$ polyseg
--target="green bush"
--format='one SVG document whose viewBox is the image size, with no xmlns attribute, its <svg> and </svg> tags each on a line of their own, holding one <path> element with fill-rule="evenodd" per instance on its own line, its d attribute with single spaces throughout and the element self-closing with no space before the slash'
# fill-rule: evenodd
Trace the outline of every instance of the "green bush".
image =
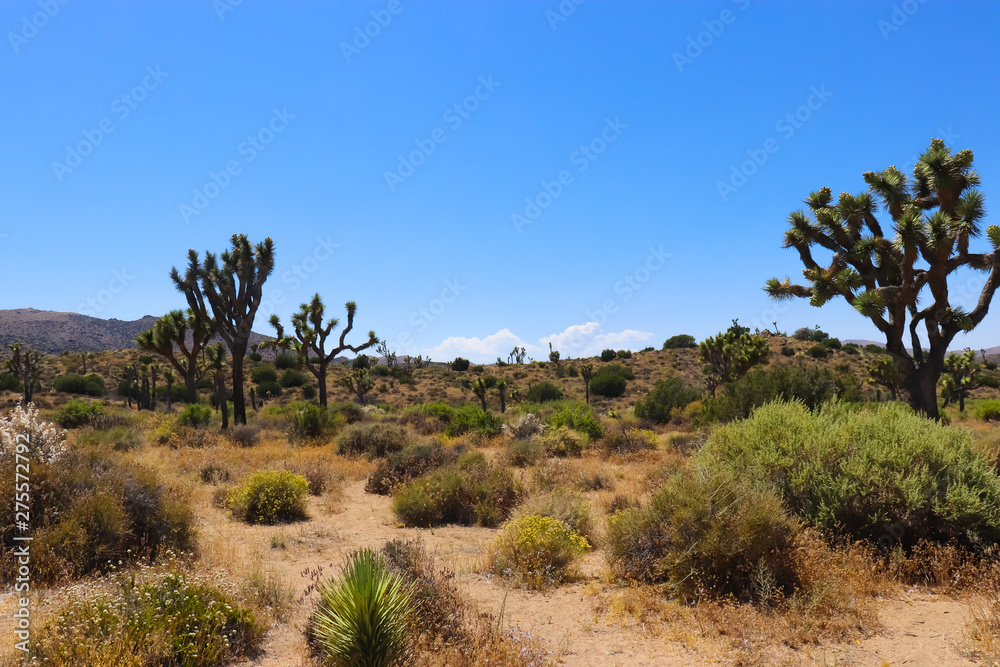
<svg viewBox="0 0 1000 667">
<path fill-rule="evenodd" d="M 591 517 L 591 510 L 590 503 L 577 493 L 562 487 L 557 487 L 551 491 L 540 493 L 532 496 L 518 506 L 513 516 L 517 518 L 533 515 L 549 517 L 564 523 L 568 528 L 584 537 L 592 544 L 595 530 Z"/>
<path fill-rule="evenodd" d="M 515 579 L 532 588 L 542 588 L 561 583 L 571 576 L 573 563 L 591 549 L 587 540 L 568 527 L 565 523 L 547 516 L 527 515 L 505 524 L 491 546 L 489 556 L 491 573 Z"/>
<path fill-rule="evenodd" d="M 393 452 L 397 452 L 405 448 L 410 442 L 409 432 L 403 427 L 394 424 L 384 423 L 355 424 L 346 428 L 338 440 L 338 453 L 349 455 L 363 455 L 370 459 L 383 457 Z"/>
<path fill-rule="evenodd" d="M 334 428 L 335 424 L 329 410 L 315 404 L 307 403 L 290 404 L 287 408 L 289 418 L 288 433 L 292 440 L 305 440 L 321 438 Z"/>
<path fill-rule="evenodd" d="M 467 359 L 461 357 L 457 357 L 451 362 L 450 366 L 451 370 L 456 371 L 463 372 L 468 370 L 471 362 Z"/>
<path fill-rule="evenodd" d="M 615 359 L 617 355 L 616 351 L 611 349 L 606 349 L 601 352 L 600 358 L 604 362 L 611 361 Z"/>
<path fill-rule="evenodd" d="M 1000 400 L 988 400 L 980 403 L 976 406 L 975 411 L 976 416 L 981 420 L 986 421 L 1000 421 Z"/>
<path fill-rule="evenodd" d="M 830 337 L 823 340 L 822 343 L 825 347 L 829 349 L 838 350 L 842 349 L 842 344 L 839 338 L 834 337 Z"/>
<path fill-rule="evenodd" d="M 829 354 L 829 350 L 823 344 L 818 344 L 811 347 L 806 350 L 806 355 L 818 359 L 825 359 Z"/>
<path fill-rule="evenodd" d="M 520 495 L 520 488 L 509 469 L 488 465 L 481 455 L 471 457 L 466 453 L 453 465 L 432 471 L 396 488 L 393 499 L 393 510 L 399 520 L 406 526 L 423 527 L 452 523 L 466 525 L 477 524 L 487 527 L 499 525 L 509 516 Z"/>
<path fill-rule="evenodd" d="M 175 383 L 170 387 L 171 401 L 172 404 L 181 403 L 186 403 L 187 397 L 186 386 L 182 383 Z M 159 385 L 156 389 L 156 393 L 157 401 L 166 404 L 168 395 L 168 387 L 165 385 Z"/>
<path fill-rule="evenodd" d="M 284 370 L 295 369 L 298 365 L 299 360 L 298 355 L 287 352 L 282 352 L 275 357 L 274 363 L 274 367 L 279 370 Z"/>
<path fill-rule="evenodd" d="M 755 583 L 762 573 L 784 591 L 791 593 L 796 582 L 790 564 L 789 551 L 799 526 L 786 512 L 778 495 L 769 489 L 754 486 L 737 473 L 696 468 L 679 472 L 658 490 L 645 508 L 621 510 L 607 518 L 607 560 L 619 576 L 633 580 L 670 583 L 678 596 L 689 601 L 704 594 L 721 597 L 731 595 L 741 599 L 754 599 Z"/>
<path fill-rule="evenodd" d="M 533 403 L 542 403 L 561 399 L 563 395 L 562 391 L 557 386 L 550 382 L 545 381 L 531 386 L 525 396 L 526 400 Z"/>
<path fill-rule="evenodd" d="M 209 406 L 202 404 L 191 404 L 186 406 L 184 410 L 180 412 L 177 418 L 178 423 L 195 428 L 202 428 L 206 426 L 210 423 L 212 415 L 212 411 Z"/>
<path fill-rule="evenodd" d="M 581 456 L 585 437 L 567 426 L 563 425 L 546 431 L 539 436 L 539 442 L 547 454 L 558 457 Z"/>
<path fill-rule="evenodd" d="M 669 422 L 680 410 L 694 401 L 699 400 L 702 392 L 688 385 L 678 377 L 672 375 L 666 378 L 659 380 L 645 397 L 637 401 L 634 411 L 636 416 L 642 419 L 647 419 L 661 424 Z"/>
<path fill-rule="evenodd" d="M 239 606 L 232 595 L 203 577 L 175 569 L 164 574 L 143 572 L 137 579 L 136 574 L 122 572 L 110 578 L 101 586 L 72 589 L 41 628 L 32 644 L 32 664 L 73 665 L 170 665 L 178 667 L 209 667 L 225 664 L 254 653 L 261 643 L 265 629 L 250 609 Z"/>
<path fill-rule="evenodd" d="M 10 391 L 17 392 L 21 391 L 21 384 L 17 376 L 11 373 L 0 373 L 0 391 Z"/>
<path fill-rule="evenodd" d="M 706 398 L 703 402 L 702 411 L 697 420 L 699 424 L 731 421 L 748 417 L 757 408 L 770 402 L 798 400 L 811 409 L 819 409 L 825 402 L 837 398 L 844 401 L 857 402 L 862 400 L 860 380 L 852 374 L 835 374 L 828 368 L 797 363 L 786 366 L 776 366 L 752 371 L 742 378 L 726 387 L 724 394 Z"/>
<path fill-rule="evenodd" d="M 864 350 L 869 353 L 879 355 L 884 354 L 888 354 L 887 350 L 882 346 L 875 344 L 872 343 L 865 345 Z"/>
<path fill-rule="evenodd" d="M 73 374 L 68 374 L 57 377 L 53 380 L 52 385 L 53 389 L 58 392 L 93 396 L 98 397 L 106 395 L 107 392 L 104 379 L 95 373 L 84 376 Z"/>
<path fill-rule="evenodd" d="M 613 454 L 628 454 L 646 450 L 651 450 L 657 447 L 658 439 L 655 433 L 651 430 L 632 427 L 628 428 L 623 425 L 619 428 L 611 429 L 600 443 L 601 447 L 605 452 Z"/>
<path fill-rule="evenodd" d="M 817 414 L 800 403 L 773 403 L 757 409 L 749 419 L 717 428 L 696 457 L 704 467 L 729 470 L 751 481 L 775 489 L 790 511 L 817 528 L 879 543 L 899 538 L 907 548 L 923 540 L 946 543 L 954 541 L 971 546 L 993 544 L 1000 540 L 1000 479 L 974 445 L 970 431 L 942 426 L 916 415 L 906 405 L 895 403 L 873 404 L 863 410 L 843 404 L 830 404 Z"/>
<path fill-rule="evenodd" d="M 590 390 L 591 394 L 612 398 L 621 397 L 625 392 L 628 380 L 635 377 L 629 368 L 615 364 L 602 367 L 595 371 L 590 383 Z"/>
<path fill-rule="evenodd" d="M 616 352 L 616 358 L 621 359 L 630 359 L 632 356 L 632 351 L 623 349 Z"/>
<path fill-rule="evenodd" d="M 371 370 L 371 375 L 384 378 L 390 376 L 391 373 L 389 368 L 384 365 L 380 365 L 376 364 Z"/>
<path fill-rule="evenodd" d="M 542 457 L 545 452 L 543 446 L 538 442 L 534 440 L 526 440 L 516 439 L 510 441 L 507 447 L 506 460 L 510 465 L 521 468 L 532 466 Z"/>
<path fill-rule="evenodd" d="M 280 378 L 280 383 L 283 388 L 300 387 L 306 384 L 308 380 L 307 376 L 303 372 L 293 369 L 287 369 L 282 374 Z"/>
<path fill-rule="evenodd" d="M 282 395 L 282 385 L 277 381 L 263 381 L 257 385 L 257 397 L 260 399 L 267 399 L 276 397 Z"/>
<path fill-rule="evenodd" d="M 253 362 L 262 362 L 262 355 L 258 352 L 255 351 L 248 354 L 248 358 Z"/>
<path fill-rule="evenodd" d="M 366 416 L 364 409 L 356 403 L 347 401 L 349 402 L 337 402 L 329 404 L 328 409 L 333 413 L 341 415 L 347 424 L 353 424 L 364 420 Z"/>
<path fill-rule="evenodd" d="M 423 444 L 411 446 L 380 459 L 368 476 L 365 489 L 368 494 L 389 495 L 395 486 L 408 482 L 432 470 L 454 463 L 463 450 L 459 447 L 446 447 L 436 442 L 432 444 Z"/>
<path fill-rule="evenodd" d="M 502 417 L 481 409 L 478 405 L 467 403 L 452 412 L 444 432 L 450 437 L 455 437 L 470 432 L 477 432 L 488 437 L 496 437 L 502 432 L 503 422 Z"/>
<path fill-rule="evenodd" d="M 801 327 L 796 329 L 792 336 L 795 339 L 801 341 L 809 341 L 814 331 L 814 329 L 807 327 Z"/>
<path fill-rule="evenodd" d="M 266 382 L 276 382 L 278 379 L 278 375 L 276 370 L 273 366 L 266 364 L 254 368 L 251 373 L 251 379 L 253 383 L 259 385 Z"/>
<path fill-rule="evenodd" d="M 78 444 L 89 446 L 108 446 L 117 451 L 128 451 L 138 448 L 142 443 L 142 439 L 138 432 L 131 425 L 119 425 L 103 430 L 83 430 L 77 437 Z"/>
<path fill-rule="evenodd" d="M 368 666 L 389 667 L 402 664 L 407 657 L 409 644 L 409 624 L 413 611 L 412 595 L 413 587 L 405 584 L 402 578 L 391 570 L 384 556 L 365 548 L 349 555 L 338 580 L 322 582 L 318 588 L 320 600 L 310 619 L 308 632 L 318 646 L 326 663 L 342 667 Z"/>
<path fill-rule="evenodd" d="M 63 428 L 77 428 L 85 425 L 91 422 L 94 417 L 103 413 L 103 407 L 98 403 L 90 402 L 80 399 L 73 399 L 69 401 L 56 413 L 55 418 L 56 422 Z"/>
<path fill-rule="evenodd" d="M 847 354 L 852 355 L 858 355 L 860 352 L 860 347 L 855 343 L 847 343 L 842 346 L 842 350 Z"/>
<path fill-rule="evenodd" d="M 584 434 L 593 440 L 601 438 L 604 434 L 604 430 L 599 421 L 595 418 L 591 407 L 584 403 L 574 401 L 566 404 L 547 418 L 547 422 L 554 428 L 565 426 Z"/>
<path fill-rule="evenodd" d="M 258 523 L 272 525 L 276 523 L 307 519 L 306 508 L 309 483 L 306 479 L 287 470 L 265 470 L 255 472 L 227 494 L 225 503 L 236 517 L 249 523 Z"/>
<path fill-rule="evenodd" d="M 795 351 L 794 348 L 788 345 L 783 345 L 780 350 L 780 351 L 783 356 L 790 357 L 795 355 Z"/>
<path fill-rule="evenodd" d="M 371 363 L 371 358 L 365 354 L 361 354 L 354 358 L 351 365 L 353 370 L 357 370 L 370 369 L 372 364 Z"/>
<path fill-rule="evenodd" d="M 696 348 L 698 347 L 695 339 L 693 336 L 686 334 L 681 334 L 670 337 L 663 344 L 663 350 L 672 349 L 685 349 Z"/>
</svg>

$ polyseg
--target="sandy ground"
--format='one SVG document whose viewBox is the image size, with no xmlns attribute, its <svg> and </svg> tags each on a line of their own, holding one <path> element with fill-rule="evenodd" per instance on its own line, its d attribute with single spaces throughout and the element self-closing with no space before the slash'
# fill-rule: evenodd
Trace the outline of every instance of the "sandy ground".
<svg viewBox="0 0 1000 667">
<path fill-rule="evenodd" d="M 311 498 L 309 521 L 276 527 L 250 526 L 233 521 L 210 502 L 214 488 L 202 484 L 194 496 L 201 518 L 201 550 L 211 563 L 237 570 L 261 554 L 266 569 L 272 569 L 294 587 L 296 594 L 290 619 L 269 629 L 262 654 L 248 663 L 257 667 L 297 667 L 311 665 L 302 632 L 317 594 L 303 595 L 314 573 L 334 577 L 346 553 L 361 546 L 378 548 L 388 539 L 421 536 L 428 550 L 455 573 L 460 588 L 487 611 L 499 616 L 503 611 L 503 623 L 539 639 L 567 665 L 594 666 L 713 665 L 738 663 L 724 642 L 685 637 L 675 628 L 669 637 L 635 624 L 608 620 L 595 613 L 595 592 L 607 587 L 599 578 L 604 556 L 599 550 L 586 556 L 581 581 L 543 594 L 514 588 L 479 573 L 486 548 L 496 531 L 482 528 L 446 527 L 431 529 L 407 529 L 394 525 L 389 498 L 365 494 L 362 481 L 346 484 L 340 497 Z M 813 646 L 801 649 L 778 646 L 761 658 L 765 664 L 957 666 L 978 664 L 963 656 L 967 641 L 964 631 L 969 606 L 963 601 L 918 590 L 899 589 L 898 599 L 882 600 L 879 613 L 884 632 L 848 645 Z M 12 637 L 13 595 L 0 595 L 0 635 Z M 272 547 L 272 538 L 285 546 Z M 4 642 L 7 655 L 13 642 Z"/>
</svg>

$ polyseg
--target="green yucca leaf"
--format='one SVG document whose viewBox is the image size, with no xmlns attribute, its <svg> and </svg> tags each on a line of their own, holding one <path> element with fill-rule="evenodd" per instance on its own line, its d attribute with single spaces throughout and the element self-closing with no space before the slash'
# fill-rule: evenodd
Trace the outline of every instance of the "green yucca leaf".
<svg viewBox="0 0 1000 667">
<path fill-rule="evenodd" d="M 995 225 L 991 225 L 987 227 L 986 233 L 989 240 L 994 249 L 1000 249 L 1000 226 Z"/>
<path fill-rule="evenodd" d="M 883 297 L 878 291 L 872 290 L 866 290 L 853 299 L 852 305 L 858 312 L 867 317 L 872 317 L 881 315 L 885 308 Z"/>
</svg>

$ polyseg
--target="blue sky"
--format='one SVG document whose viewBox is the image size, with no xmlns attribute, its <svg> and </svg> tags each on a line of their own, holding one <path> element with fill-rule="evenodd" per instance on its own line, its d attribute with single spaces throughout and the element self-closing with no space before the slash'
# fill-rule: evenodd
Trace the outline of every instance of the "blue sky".
<svg viewBox="0 0 1000 667">
<path fill-rule="evenodd" d="M 6 278 L 0 308 L 28 307 L 131 319 L 184 306 L 167 277 L 171 266 L 183 267 L 187 249 L 222 251 L 235 231 L 275 241 L 277 260 L 256 329 L 268 333 L 265 316 L 274 311 L 284 319 L 317 291 L 336 315 L 348 299 L 358 302 L 358 334 L 373 329 L 403 353 L 490 361 L 522 343 L 542 359 L 551 340 L 566 358 L 595 353 L 604 347 L 641 349 L 677 333 L 710 336 L 737 318 L 746 325 L 787 329 L 817 324 L 840 338 L 877 338 L 877 331 L 846 305 L 774 304 L 760 289 L 767 277 L 801 274 L 795 252 L 780 248 L 786 217 L 810 191 L 828 185 L 835 192 L 864 190 L 861 173 L 894 164 L 908 169 L 933 136 L 974 152 L 989 205 L 1000 183 L 1000 144 L 996 132 L 1000 55 L 993 32 L 1000 21 L 1000 7 L 987 2 L 733 2 L 409 2 L 147 2 L 7 1 L 0 7 L 3 158 L 0 162 L 0 259 Z M 973 332 L 955 343 L 976 348 L 1000 344 L 995 311 Z M 963 274 L 952 289 L 959 303 L 972 306 L 982 279 Z"/>
</svg>

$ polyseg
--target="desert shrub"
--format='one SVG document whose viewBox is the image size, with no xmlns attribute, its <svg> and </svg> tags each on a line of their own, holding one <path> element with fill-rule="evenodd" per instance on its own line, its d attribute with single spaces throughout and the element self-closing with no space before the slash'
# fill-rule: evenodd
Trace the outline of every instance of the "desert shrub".
<svg viewBox="0 0 1000 667">
<path fill-rule="evenodd" d="M 616 351 L 616 359 L 630 359 L 632 356 L 632 351 L 625 349 Z"/>
<path fill-rule="evenodd" d="M 302 397 L 306 400 L 312 400 L 316 398 L 317 394 L 317 387 L 311 384 L 307 384 L 301 387 Z"/>
<path fill-rule="evenodd" d="M 697 348 L 697 344 L 693 336 L 686 334 L 681 334 L 670 337 L 663 344 L 663 350 L 672 349 L 684 349 Z"/>
<path fill-rule="evenodd" d="M 860 352 L 860 347 L 855 343 L 847 343 L 842 346 L 842 350 L 847 354 L 852 355 L 858 355 Z"/>
<path fill-rule="evenodd" d="M 795 583 L 788 557 L 798 526 L 783 508 L 780 497 L 771 490 L 754 486 L 737 474 L 697 468 L 676 473 L 652 498 L 647 506 L 639 509 L 623 509 L 607 519 L 607 559 L 618 576 L 636 580 L 670 583 L 679 597 L 689 600 L 707 594 L 713 596 L 731 595 L 745 599 L 754 597 L 754 581 L 762 572 L 782 590 L 791 593 Z"/>
<path fill-rule="evenodd" d="M 610 429 L 606 435 L 600 442 L 601 449 L 610 454 L 628 454 L 657 448 L 658 439 L 655 433 L 650 430 L 623 425 L 617 428 Z"/>
<path fill-rule="evenodd" d="M 265 470 L 254 473 L 226 495 L 226 504 L 235 516 L 249 523 L 274 524 L 280 522 L 296 521 L 307 518 L 306 511 L 306 497 L 308 493 L 308 483 L 305 478 L 285 470 Z"/>
<path fill-rule="evenodd" d="M 461 448 L 445 447 L 437 442 L 430 444 L 413 445 L 392 453 L 380 460 L 369 474 L 366 483 L 365 492 L 387 496 L 397 484 L 405 483 L 430 471 L 454 463 L 462 452 Z"/>
<path fill-rule="evenodd" d="M 209 406 L 202 404 L 189 404 L 177 415 L 177 422 L 182 425 L 189 426 L 195 428 L 202 428 L 206 426 L 210 423 L 212 415 L 212 411 Z"/>
<path fill-rule="evenodd" d="M 41 419 L 37 408 L 32 402 L 25 406 L 19 403 L 6 415 L 0 415 L 0 463 L 7 463 L 15 461 L 17 453 L 28 457 L 32 463 L 37 462 L 50 463 L 62 457 L 66 450 L 66 431 L 58 428 L 53 423 Z"/>
<path fill-rule="evenodd" d="M 21 391 L 21 384 L 19 379 L 13 373 L 0 373 L 0 391 L 12 391 L 16 392 Z"/>
<path fill-rule="evenodd" d="M 470 365 L 469 360 L 461 357 L 456 357 L 450 364 L 451 370 L 456 371 L 463 372 L 468 370 Z"/>
<path fill-rule="evenodd" d="M 257 385 L 257 395 L 260 400 L 269 399 L 282 395 L 282 385 L 277 381 L 263 381 Z"/>
<path fill-rule="evenodd" d="M 480 433 L 488 437 L 496 437 L 502 432 L 503 422 L 502 417 L 481 409 L 478 405 L 468 403 L 453 411 L 445 429 L 446 436 L 453 437 L 472 432 Z"/>
<path fill-rule="evenodd" d="M 288 406 L 288 434 L 291 439 L 297 441 L 321 438 L 334 428 L 335 424 L 329 410 L 315 404 L 303 403 Z"/>
<path fill-rule="evenodd" d="M 611 361 L 615 359 L 617 355 L 615 350 L 609 349 L 604 349 L 600 355 L 601 361 Z"/>
<path fill-rule="evenodd" d="M 546 453 L 541 443 L 534 440 L 515 439 L 508 444 L 506 452 L 506 460 L 510 465 L 521 468 L 533 465 Z"/>
<path fill-rule="evenodd" d="M 432 471 L 396 488 L 393 499 L 393 511 L 405 526 L 423 527 L 452 523 L 466 525 L 477 524 L 488 527 L 499 525 L 509 516 L 521 493 L 520 488 L 509 469 L 489 465 L 482 457 L 463 455 L 454 465 Z"/>
<path fill-rule="evenodd" d="M 254 368 L 251 372 L 251 379 L 253 383 L 259 385 L 266 382 L 276 382 L 278 379 L 278 375 L 275 367 L 269 364 L 265 364 Z"/>
<path fill-rule="evenodd" d="M 898 403 L 874 404 L 863 410 L 833 403 L 817 414 L 800 403 L 772 403 L 756 410 L 749 419 L 717 428 L 696 457 L 704 466 L 738 472 L 740 476 L 776 490 L 790 511 L 819 529 L 873 542 L 899 539 L 906 548 L 922 540 L 978 546 L 1000 541 L 1000 479 L 976 448 L 971 433 L 961 428 L 942 427 L 913 413 L 907 406 Z"/>
<path fill-rule="evenodd" d="M 813 333 L 814 329 L 807 327 L 801 327 L 796 329 L 792 335 L 793 338 L 800 341 L 808 341 Z"/>
<path fill-rule="evenodd" d="M 828 348 L 821 344 L 818 344 L 811 347 L 806 350 L 806 355 L 818 359 L 825 359 L 829 354 Z"/>
<path fill-rule="evenodd" d="M 182 383 L 174 383 L 170 388 L 170 398 L 172 404 L 183 403 L 187 402 L 186 386 Z M 156 395 L 157 401 L 166 404 L 168 396 L 168 387 L 165 385 L 159 385 L 156 389 Z"/>
<path fill-rule="evenodd" d="M 274 362 L 274 367 L 279 370 L 296 369 L 299 360 L 297 355 L 287 352 L 282 352 L 275 357 Z"/>
<path fill-rule="evenodd" d="M 795 351 L 794 348 L 788 345 L 783 345 L 780 350 L 781 354 L 787 357 L 791 357 L 795 355 Z"/>
<path fill-rule="evenodd" d="M 390 376 L 390 370 L 387 366 L 383 365 L 376 364 L 371 370 L 371 374 L 377 377 L 382 377 L 382 378 Z"/>
<path fill-rule="evenodd" d="M 978 418 L 983 421 L 1000 421 L 1000 400 L 988 400 L 982 402 L 976 406 L 975 413 Z"/>
<path fill-rule="evenodd" d="M 549 430 L 540 436 L 538 440 L 541 446 L 547 454 L 558 457 L 581 456 L 586 437 L 565 425 Z"/>
<path fill-rule="evenodd" d="M 829 337 L 822 341 L 823 346 L 829 349 L 835 350 L 839 350 L 843 347 L 841 342 L 839 338 L 833 337 Z"/>
<path fill-rule="evenodd" d="M 370 459 L 386 456 L 391 453 L 400 451 L 409 444 L 410 436 L 406 429 L 398 425 L 387 423 L 372 423 L 368 424 L 358 424 L 347 427 L 338 439 L 338 453 L 350 455 L 363 455 Z"/>
<path fill-rule="evenodd" d="M 637 401 L 634 411 L 636 416 L 642 419 L 647 419 L 661 424 L 669 422 L 673 418 L 679 416 L 679 410 L 701 397 L 701 391 L 690 386 L 676 376 L 671 376 L 659 380 L 645 397 Z"/>
<path fill-rule="evenodd" d="M 261 362 L 263 357 L 260 352 L 254 351 L 247 355 L 249 359 L 253 362 Z"/>
<path fill-rule="evenodd" d="M 56 413 L 55 418 L 57 423 L 64 428 L 75 428 L 83 426 L 91 422 L 92 418 L 103 412 L 103 407 L 98 403 L 96 403 L 74 398 L 69 401 Z"/>
<path fill-rule="evenodd" d="M 884 354 L 888 354 L 887 350 L 882 346 L 872 343 L 868 343 L 864 348 L 865 352 L 878 355 Z"/>
<path fill-rule="evenodd" d="M 52 382 L 52 387 L 56 392 L 86 395 L 98 397 L 106 395 L 107 392 L 104 379 L 95 373 L 84 376 L 73 374 L 66 374 L 55 378 Z"/>
<path fill-rule="evenodd" d="M 351 364 L 352 370 L 361 370 L 370 369 L 372 365 L 370 356 L 363 354 L 361 354 L 354 358 Z"/>
<path fill-rule="evenodd" d="M 629 368 L 615 364 L 602 367 L 595 371 L 590 383 L 590 390 L 591 394 L 612 398 L 620 397 L 624 394 L 627 384 L 627 380 L 633 379 L 634 375 Z"/>
<path fill-rule="evenodd" d="M 333 413 L 342 415 L 346 424 L 353 424 L 364 420 L 366 416 L 364 409 L 356 403 L 352 402 L 337 402 L 329 404 L 328 409 Z"/>
<path fill-rule="evenodd" d="M 407 655 L 409 646 L 408 623 L 413 610 L 411 602 L 411 586 L 406 585 L 403 579 L 391 569 L 383 556 L 371 550 L 365 549 L 350 553 L 338 579 L 321 583 L 318 589 L 320 600 L 311 616 L 308 633 L 318 647 L 325 663 L 345 667 L 359 665 L 386 667 L 402 664 Z"/>
<path fill-rule="evenodd" d="M 228 434 L 229 438 L 233 443 L 243 447 L 251 447 L 256 445 L 259 441 L 260 430 L 257 426 L 244 424 L 240 424 L 231 428 Z"/>
<path fill-rule="evenodd" d="M 571 567 L 575 560 L 591 549 L 586 539 L 569 528 L 565 523 L 547 516 L 528 515 L 506 523 L 491 546 L 489 556 L 491 572 L 496 575 L 512 578 L 532 588 L 542 588 L 561 583 L 572 575 Z"/>
<path fill-rule="evenodd" d="M 515 509 L 513 517 L 518 518 L 533 515 L 549 517 L 564 523 L 568 528 L 585 538 L 593 545 L 594 527 L 592 523 L 590 503 L 577 493 L 562 487 L 556 487 L 552 491 L 541 493 L 531 496 Z"/>
<path fill-rule="evenodd" d="M 485 372 L 485 367 L 482 365 L 477 365 L 473 367 L 472 368 L 472 372 L 477 374 L 481 374 Z"/>
<path fill-rule="evenodd" d="M 817 329 L 812 330 L 808 339 L 809 341 L 821 343 L 829 339 L 829 334 L 817 328 Z"/>
<path fill-rule="evenodd" d="M 776 366 L 752 371 L 742 378 L 726 387 L 724 394 L 704 399 L 698 423 L 726 422 L 748 417 L 757 408 L 769 402 L 799 400 L 811 409 L 818 409 L 826 402 L 836 398 L 853 403 L 862 400 L 860 380 L 852 374 L 835 374 L 830 369 L 801 363 L 786 366 Z"/>
<path fill-rule="evenodd" d="M 84 430 L 77 436 L 77 443 L 86 446 L 109 446 L 116 451 L 129 451 L 141 447 L 142 439 L 139 433 L 132 427 L 128 425 L 122 425 L 103 430 Z"/>
<path fill-rule="evenodd" d="M 518 413 L 509 418 L 504 424 L 502 428 L 503 433 L 516 440 L 526 440 L 543 432 L 546 427 L 546 425 L 538 415 L 533 413 Z"/>
<path fill-rule="evenodd" d="M 281 374 L 280 381 L 281 386 L 284 388 L 300 387 L 306 384 L 308 380 L 307 376 L 303 372 L 293 369 L 287 369 Z"/>
<path fill-rule="evenodd" d="M 563 393 L 557 386 L 550 382 L 541 382 L 532 386 L 525 395 L 526 400 L 533 403 L 542 403 L 562 399 Z"/>
<path fill-rule="evenodd" d="M 225 463 L 215 462 L 210 462 L 203 465 L 199 472 L 199 476 L 202 482 L 215 485 L 229 482 L 231 476 L 231 472 Z"/>
<path fill-rule="evenodd" d="M 123 572 L 107 578 L 102 585 L 71 588 L 40 630 L 32 645 L 32 664 L 61 665 L 116 665 L 134 667 L 169 665 L 180 667 L 208 667 L 224 664 L 253 653 L 262 641 L 264 629 L 251 610 L 238 605 L 234 591 L 224 582 L 185 572 L 176 567 L 164 573 L 145 570 L 138 575 Z"/>
<path fill-rule="evenodd" d="M 562 426 L 568 427 L 586 435 L 590 439 L 598 439 L 603 436 L 604 430 L 599 421 L 595 418 L 591 407 L 585 403 L 571 402 L 562 406 L 560 410 L 550 415 L 547 420 L 552 427 L 557 429 Z"/>
</svg>

